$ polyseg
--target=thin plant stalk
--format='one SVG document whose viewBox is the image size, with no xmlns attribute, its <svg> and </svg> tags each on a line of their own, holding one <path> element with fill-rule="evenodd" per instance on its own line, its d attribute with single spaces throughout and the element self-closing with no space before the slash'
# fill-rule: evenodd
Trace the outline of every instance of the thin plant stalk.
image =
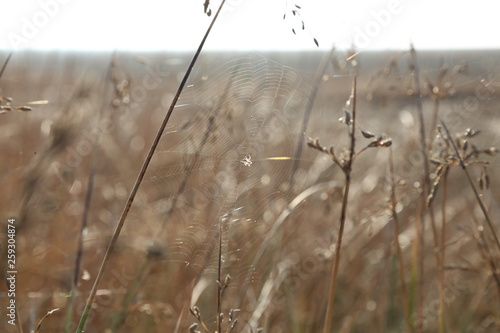
<svg viewBox="0 0 500 333">
<path fill-rule="evenodd" d="M 397 201 L 396 196 L 396 186 L 394 176 L 393 151 L 391 147 L 389 160 L 390 176 L 390 185 L 391 191 L 390 195 L 391 205 L 391 210 L 392 216 L 394 223 L 394 237 L 395 245 L 397 253 L 399 266 L 399 271 L 401 287 L 401 292 L 404 306 L 405 316 L 405 321 L 407 329 L 407 332 L 411 333 L 414 331 L 413 326 L 411 322 L 411 317 L 408 298 L 404 265 L 403 256 L 399 239 L 400 230 L 399 227 L 400 223 L 396 209 L 396 205 Z"/>
<path fill-rule="evenodd" d="M 440 332 L 445 332 L 444 303 L 445 274 L 445 269 L 444 265 L 445 261 L 445 250 L 446 246 L 445 242 L 446 238 L 446 210 L 447 188 L 447 178 L 449 170 L 449 167 L 445 167 L 443 178 L 442 197 L 441 207 L 442 221 L 441 237 L 440 256 L 439 284 L 440 284 L 439 289 L 439 326 Z"/>
<path fill-rule="evenodd" d="M 98 149 L 96 149 L 99 145 L 101 137 L 99 133 L 97 138 L 92 145 L 92 157 L 91 168 L 87 180 L 87 187 L 86 191 L 80 231 L 78 236 L 77 247 L 73 277 L 69 304 L 66 316 L 65 332 L 68 333 L 72 330 L 73 312 L 74 304 L 77 291 L 78 279 L 80 275 L 81 263 L 83 256 L 83 237 L 84 231 L 87 226 L 88 218 L 94 187 L 94 182 L 98 153 Z M 110 63 L 104 83 L 106 87 L 111 76 L 111 72 L 113 56 Z M 99 113 L 98 122 L 100 124 L 104 111 L 106 98 L 104 96 L 102 106 Z"/>
<path fill-rule="evenodd" d="M 423 327 L 423 291 L 424 259 L 423 250 L 425 247 L 425 239 L 424 235 L 425 225 L 425 204 L 426 199 L 429 195 L 431 186 L 429 175 L 430 175 L 429 160 L 427 152 L 428 147 L 426 141 L 427 137 L 426 136 L 425 125 L 422 101 L 422 95 L 420 85 L 420 79 L 416 51 L 412 44 L 410 50 L 412 71 L 415 84 L 415 90 L 417 97 L 416 101 L 419 123 L 419 132 L 421 149 L 423 160 L 423 165 L 424 173 L 422 181 L 422 185 L 421 200 L 420 204 L 422 208 L 420 212 L 421 216 L 421 229 L 420 237 L 421 253 L 420 257 L 419 296 L 419 327 L 418 331 L 422 333 Z M 428 208 L 430 217 L 434 243 L 436 261 L 438 270 L 440 270 L 440 258 L 437 250 L 439 246 L 438 235 L 432 204 Z M 443 333 L 445 332 L 440 330 L 439 333 Z M 441 321 L 442 317 L 437 320 Z M 441 291 L 439 295 L 443 295 Z M 441 314 L 440 310 L 438 316 Z"/>
<path fill-rule="evenodd" d="M 474 182 L 471 177 L 469 173 L 465 163 L 462 158 L 454 141 L 451 136 L 449 131 L 445 123 L 441 119 L 440 122 L 444 129 L 448 138 L 448 140 L 452 145 L 456 155 L 459 160 L 460 166 L 464 172 L 471 187 L 474 193 L 476 199 L 479 205 L 487 223 L 490 229 L 496 244 L 498 250 L 500 250 L 500 242 L 492 222 L 490 218 L 487 210 L 482 200 L 480 195 L 475 186 Z"/>
<path fill-rule="evenodd" d="M 9 62 L 13 53 L 11 52 L 10 52 L 5 61 L 4 62 L 4 63 L 0 71 L 0 78 L 2 77 Z"/>
<path fill-rule="evenodd" d="M 42 327 L 42 323 L 45 319 L 49 317 L 55 313 L 59 312 L 61 310 L 58 308 L 48 311 L 45 315 L 45 316 L 40 319 L 37 325 L 36 331 L 34 332 L 39 333 Z"/>
<path fill-rule="evenodd" d="M 278 217 L 274 223 L 259 247 L 252 261 L 251 267 L 256 267 L 263 257 L 267 249 L 273 244 L 272 240 L 281 227 L 287 219 L 302 203 L 306 202 L 306 199 L 316 193 L 329 190 L 335 188 L 339 188 L 342 186 L 337 180 L 332 180 L 327 182 L 316 184 L 303 191 L 294 198 L 282 212 Z M 240 296 L 238 299 L 237 307 L 241 307 L 242 302 L 247 293 L 248 285 L 241 289 Z M 250 272 L 247 280 L 250 280 Z"/>
<path fill-rule="evenodd" d="M 345 182 L 342 205 L 340 219 L 340 224 L 338 237 L 335 249 L 335 253 L 334 264 L 329 281 L 327 306 L 323 326 L 323 333 L 330 333 L 331 331 L 333 313 L 339 267 L 339 263 L 341 258 L 341 249 L 347 211 L 349 193 L 351 182 L 352 163 L 354 155 L 355 146 L 356 104 L 356 76 L 354 76 L 352 92 L 351 96 L 352 102 L 352 124 L 350 128 L 350 147 L 349 156 L 346 165 L 342 168 L 345 176 Z"/>
<path fill-rule="evenodd" d="M 420 230 L 417 230 L 415 251 L 416 249 L 414 260 L 418 260 L 418 270 L 415 270 L 415 276 L 418 280 L 416 281 L 418 293 L 417 297 L 418 303 L 417 307 L 418 309 L 417 332 L 422 332 L 423 314 L 423 277 L 424 273 L 423 266 L 423 251 L 425 244 L 423 216 L 423 201 L 426 196 L 426 191 L 429 172 L 426 153 L 425 131 L 425 127 L 421 97 L 419 76 L 416 61 L 416 54 L 415 49 L 411 45 L 411 57 L 412 67 L 416 90 L 417 90 L 417 109 L 419 122 L 420 124 L 419 129 L 421 149 L 424 156 L 424 174 L 422 186 L 423 190 L 421 196 L 422 199 L 419 206 L 419 216 L 418 221 Z"/>
<path fill-rule="evenodd" d="M 475 231 L 476 242 L 480 253 L 488 267 L 495 282 L 497 287 L 497 291 L 500 296 L 500 279 L 498 274 L 498 270 L 495 263 L 495 260 L 488 245 L 488 243 L 484 234 L 484 229 L 480 223 L 474 217 L 473 219 L 477 227 L 477 231 Z"/>
<path fill-rule="evenodd" d="M 122 323 L 126 316 L 127 311 L 127 307 L 131 302 L 146 272 L 149 265 L 149 261 L 143 261 L 138 271 L 133 280 L 131 285 L 128 289 L 126 294 L 123 300 L 121 309 L 116 316 L 111 329 L 111 332 L 117 332 Z"/>
<path fill-rule="evenodd" d="M 144 177 L 167 124 L 173 112 L 175 106 L 180 96 L 194 66 L 213 27 L 221 10 L 225 4 L 225 0 L 223 0 L 220 5 L 218 10 L 204 36 L 179 86 L 170 106 L 160 127 L 146 157 L 136 180 L 127 200 L 127 201 L 106 252 L 98 272 L 91 291 L 89 295 L 76 332 L 82 333 L 96 295 L 98 286 L 103 276 L 107 263 L 116 244 L 120 233 L 136 195 Z"/>
<path fill-rule="evenodd" d="M 435 136 L 437 127 L 437 123 L 439 114 L 439 111 L 440 101 L 438 97 L 436 97 L 433 102 L 433 111 L 431 127 L 431 138 L 433 138 Z"/>
<path fill-rule="evenodd" d="M 295 177 L 294 177 L 299 165 L 301 158 L 303 148 L 304 144 L 305 133 L 306 133 L 310 118 L 310 116 L 319 88 L 329 64 L 335 50 L 335 46 L 332 46 L 331 51 L 324 55 L 317 69 L 315 81 L 310 94 L 308 98 L 305 110 L 302 121 L 301 130 L 299 135 L 299 139 L 296 146 L 296 151 L 294 155 L 294 159 L 292 167 L 291 178 L 291 182 L 294 182 Z M 293 186 L 290 186 L 290 190 L 293 191 Z"/>
<path fill-rule="evenodd" d="M 221 277 L 222 269 L 222 248 L 223 226 L 223 222 L 220 218 L 219 225 L 219 232 L 218 243 L 219 241 L 218 248 L 219 246 L 218 253 L 218 258 L 217 281 L 217 313 L 216 320 L 217 332 L 222 332 L 222 317 L 221 315 L 222 311 L 221 306 L 223 289 Z"/>
<path fill-rule="evenodd" d="M 415 227 L 415 240 L 412 247 L 411 266 L 410 276 L 409 293 L 409 298 L 408 302 L 410 319 L 410 323 L 413 323 L 415 319 L 415 309 L 417 305 L 418 299 L 418 294 L 417 296 L 419 285 L 418 275 L 419 273 L 419 262 L 418 258 L 420 257 L 420 233 L 421 227 L 420 229 L 421 220 L 419 216 L 417 216 Z"/>
<path fill-rule="evenodd" d="M 196 151 L 194 162 L 187 165 L 185 169 L 186 176 L 183 179 L 177 190 L 176 195 L 174 196 L 172 204 L 166 214 L 160 229 L 155 238 L 152 244 L 160 244 L 160 238 L 164 230 L 166 225 L 173 213 L 178 199 L 180 195 L 185 189 L 188 183 L 188 173 L 196 166 L 204 147 L 209 141 L 210 136 L 213 130 L 218 111 L 222 109 L 224 103 L 227 99 L 227 96 L 233 83 L 234 76 L 237 71 L 235 68 L 224 90 L 224 94 L 215 108 L 216 113 L 209 118 L 207 127 L 203 135 L 203 138 Z M 138 286 L 134 281 L 142 281 L 146 266 L 151 262 L 152 257 L 148 254 L 141 264 L 132 283 L 135 287 L 128 290 L 127 293 L 115 320 L 112 328 L 112 332 L 115 332 L 120 326 L 124 318 L 123 315 L 133 299 L 133 295 L 137 292 Z"/>
</svg>

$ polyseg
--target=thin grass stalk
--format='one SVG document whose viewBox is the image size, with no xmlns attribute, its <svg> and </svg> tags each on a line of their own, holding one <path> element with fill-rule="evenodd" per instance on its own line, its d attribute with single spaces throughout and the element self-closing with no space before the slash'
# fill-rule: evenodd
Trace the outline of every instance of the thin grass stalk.
<svg viewBox="0 0 500 333">
<path fill-rule="evenodd" d="M 417 113 L 420 125 L 419 129 L 421 149 L 424 156 L 424 175 L 422 184 L 423 190 L 421 194 L 421 201 L 419 207 L 419 229 L 417 232 L 416 243 L 418 243 L 417 248 L 416 246 L 417 253 L 414 253 L 418 262 L 418 274 L 414 276 L 418 279 L 416 282 L 418 286 L 418 293 L 417 297 L 418 303 L 417 307 L 418 309 L 417 332 L 421 333 L 423 330 L 422 324 L 424 319 L 423 316 L 423 277 L 424 275 L 423 262 L 425 243 L 424 231 L 423 200 L 425 200 L 429 170 L 427 162 L 426 149 L 427 149 L 425 139 L 425 127 L 421 97 L 419 73 L 416 61 L 416 52 L 412 44 L 410 52 L 413 74 L 417 96 Z"/>
<path fill-rule="evenodd" d="M 70 295 L 70 300 L 66 316 L 65 332 L 68 333 L 72 330 L 73 311 L 77 289 L 78 279 L 80 275 L 81 263 L 83 256 L 83 234 L 87 226 L 94 186 L 94 182 L 98 153 L 98 147 L 100 143 L 101 137 L 100 133 L 98 132 L 96 140 L 92 144 L 92 154 L 91 169 L 90 169 L 87 181 L 87 187 L 84 202 L 84 207 L 83 211 L 80 231 L 78 235 L 77 246 L 74 269 L 72 284 Z M 110 62 L 104 82 L 105 88 L 111 77 L 111 72 L 113 59 L 114 55 Z M 98 119 L 98 124 L 100 124 L 103 116 L 106 100 L 104 96 Z"/>
<path fill-rule="evenodd" d="M 299 165 L 302 152 L 304 144 L 305 136 L 310 119 L 310 115 L 321 83 L 323 81 L 323 77 L 327 69 L 331 59 L 335 50 L 335 46 L 332 46 L 331 50 L 323 56 L 316 73 L 317 77 L 316 78 L 307 102 L 302 121 L 301 129 L 294 156 L 291 174 L 291 181 L 293 185 L 295 177 L 294 177 Z M 293 191 L 293 186 L 290 186 L 290 190 Z"/>
<path fill-rule="evenodd" d="M 345 224 L 349 193 L 351 182 L 352 161 L 353 161 L 355 146 L 356 112 L 356 97 L 357 77 L 354 75 L 352 92 L 351 96 L 352 100 L 352 124 L 350 128 L 350 148 L 348 161 L 343 170 L 345 178 L 345 182 L 342 205 L 341 211 L 339 232 L 335 250 L 334 266 L 331 272 L 330 283 L 328 289 L 328 299 L 323 328 L 323 333 L 331 333 L 332 320 L 337 283 L 339 264 L 341 256 L 341 249 Z"/>
<path fill-rule="evenodd" d="M 83 332 L 86 322 L 96 295 L 97 289 L 104 272 L 106 266 L 112 252 L 117 242 L 120 233 L 132 204 L 144 177 L 161 138 L 165 128 L 171 116 L 175 106 L 180 96 L 194 66 L 213 27 L 226 0 L 223 0 L 220 5 L 195 54 L 180 84 L 169 108 L 161 125 L 151 146 L 128 198 L 122 213 L 102 262 L 98 272 L 91 291 L 88 298 L 78 326 L 76 332 L 81 333 Z"/>
<path fill-rule="evenodd" d="M 442 58 L 440 66 L 439 71 L 435 85 L 431 87 L 431 96 L 433 96 L 433 111 L 431 127 L 431 138 L 434 138 L 437 132 L 437 126 L 439 117 L 439 113 L 440 99 L 444 97 L 440 95 L 440 90 L 445 87 L 443 81 L 448 71 L 446 67 L 443 62 Z M 433 91 L 437 87 L 438 92 Z M 450 96 L 447 92 L 444 96 Z"/>
<path fill-rule="evenodd" d="M 218 112 L 221 110 L 229 92 L 233 81 L 234 75 L 237 71 L 236 69 L 224 90 L 224 94 L 215 108 L 216 114 L 212 115 L 208 120 L 208 125 L 204 133 L 203 138 L 196 151 L 194 162 L 187 165 L 185 169 L 186 176 L 183 179 L 176 192 L 176 194 L 173 198 L 172 204 L 166 214 L 160 229 L 156 234 L 153 244 L 158 244 L 158 243 L 166 225 L 173 213 L 178 199 L 180 195 L 185 189 L 187 185 L 189 177 L 186 175 L 196 166 L 204 147 L 208 142 L 213 129 Z M 152 257 L 148 254 L 141 264 L 136 274 L 132 283 L 133 287 L 127 291 L 127 295 L 122 303 L 121 308 L 113 325 L 112 331 L 115 332 L 120 326 L 124 318 L 123 314 L 125 314 L 128 307 L 133 299 L 133 295 L 137 292 L 138 286 L 135 282 L 142 280 L 145 268 L 151 261 Z"/>
<path fill-rule="evenodd" d="M 226 101 L 236 73 L 238 68 L 236 68 L 233 72 L 224 90 L 224 94 L 215 108 L 216 113 L 208 119 L 208 125 L 203 135 L 203 138 L 196 151 L 194 162 L 189 164 L 185 168 L 185 175 L 174 196 L 172 203 L 163 220 L 160 230 L 156 234 L 153 244 L 158 244 L 162 235 L 166 225 L 173 213 L 181 193 L 185 190 L 188 183 L 189 177 L 188 175 L 198 163 L 200 156 L 202 156 L 203 149 L 209 141 L 209 139 L 215 125 L 215 120 L 219 112 L 223 107 L 225 101 Z M 137 287 L 132 290 L 127 291 L 126 299 L 122 303 L 121 308 L 118 314 L 112 329 L 114 333 L 120 326 L 124 318 L 120 315 L 125 313 L 133 298 L 128 295 L 134 295 L 137 291 Z M 148 254 L 141 264 L 136 274 L 132 283 L 134 285 L 136 281 L 140 281 L 143 277 L 144 269 L 151 261 L 152 257 Z M 119 322 L 119 325 L 115 324 Z"/>
<path fill-rule="evenodd" d="M 401 293 L 403 301 L 405 314 L 405 323 L 407 328 L 407 332 L 412 333 L 414 330 L 411 320 L 407 290 L 403 256 L 399 240 L 400 231 L 399 227 L 400 223 L 396 209 L 396 188 L 394 176 L 393 151 L 392 147 L 390 151 L 389 162 L 390 175 L 391 201 L 391 210 L 392 216 L 394 223 L 394 240 L 398 258 L 399 268 L 400 281 L 401 285 Z"/>
<path fill-rule="evenodd" d="M 420 223 L 420 218 L 417 217 L 417 223 L 415 223 L 415 240 L 413 243 L 412 251 L 411 268 L 410 280 L 409 291 L 409 298 L 408 303 L 410 319 L 410 323 L 414 323 L 416 317 L 415 313 L 415 309 L 417 305 L 418 300 L 419 276 L 419 270 L 420 244 Z"/>
<path fill-rule="evenodd" d="M 223 289 L 221 276 L 222 270 L 222 248 L 223 222 L 221 218 L 219 222 L 218 248 L 219 246 L 218 253 L 218 257 L 217 280 L 217 313 L 216 320 L 217 332 L 222 332 L 222 322 L 221 309 L 222 297 Z"/>
<path fill-rule="evenodd" d="M 256 301 L 256 305 L 247 323 L 242 332 L 255 332 L 258 326 L 258 323 L 266 312 L 270 304 L 272 304 L 272 297 L 284 282 L 289 275 L 289 271 L 292 265 L 287 259 L 278 263 L 267 278 Z M 296 331 L 295 326 L 291 330 Z M 289 306 L 290 301 L 285 304 Z"/>
<path fill-rule="evenodd" d="M 226 286 L 223 283 L 221 278 L 222 276 L 223 252 L 223 220 L 219 219 L 218 242 L 218 254 L 217 277 L 217 311 L 216 320 L 217 332 L 222 332 L 222 295 Z M 215 110 L 216 113 L 209 119 L 209 124 L 203 138 L 197 153 L 196 158 L 202 153 L 203 149 L 208 141 L 213 130 L 218 112 L 222 109 L 224 104 L 227 100 L 230 91 L 233 84 L 234 78 L 239 68 L 239 64 L 236 69 L 232 73 L 230 78 L 224 90 L 224 92 Z M 182 188 L 184 188 L 187 183 L 187 178 L 186 176 Z M 227 219 L 230 220 L 231 216 L 230 214 Z M 192 163 L 193 167 L 197 163 Z"/>
<path fill-rule="evenodd" d="M 423 333 L 423 324 L 425 319 L 424 314 L 424 304 L 425 284 L 424 286 L 425 278 L 424 280 L 425 273 L 424 264 L 426 243 L 425 234 L 425 217 L 423 212 L 424 206 L 420 201 L 419 208 L 418 216 L 419 221 L 418 225 L 419 229 L 418 237 L 419 243 L 417 256 L 418 266 L 418 274 L 416 275 L 417 279 L 417 301 L 416 308 L 417 314 L 416 321 L 416 333 Z"/>
<path fill-rule="evenodd" d="M 439 327 L 441 332 L 445 332 L 446 330 L 444 312 L 444 300 L 445 278 L 445 260 L 446 238 L 446 211 L 447 189 L 447 180 L 449 169 L 449 167 L 445 167 L 443 176 L 442 195 L 441 209 L 442 217 L 441 239 L 440 250 L 440 260 L 439 281 Z"/>
<path fill-rule="evenodd" d="M 485 236 L 484 235 L 484 229 L 481 224 L 474 217 L 473 219 L 476 224 L 477 229 L 476 242 L 481 255 L 491 272 L 491 274 L 495 282 L 497 287 L 497 291 L 499 295 L 499 301 L 500 299 L 500 279 L 497 268 L 495 263 L 495 259 L 494 259 Z"/>
<path fill-rule="evenodd" d="M 386 250 L 387 256 L 387 262 L 386 267 L 387 271 L 387 280 L 384 286 L 384 291 L 380 290 L 384 297 L 379 303 L 382 310 L 381 315 L 381 324 L 379 332 L 384 332 L 389 331 L 396 321 L 397 316 L 396 311 L 397 306 L 396 301 L 397 288 L 401 286 L 398 282 L 399 277 L 398 276 L 399 272 L 397 254 L 393 254 L 391 246 L 389 245 Z"/>
<path fill-rule="evenodd" d="M 420 316 L 418 323 L 419 325 L 419 332 L 423 331 L 423 290 L 424 262 L 425 236 L 425 202 L 430 192 L 431 185 L 429 175 L 430 177 L 429 160 L 427 150 L 429 148 L 426 143 L 426 135 L 422 101 L 422 95 L 420 85 L 420 79 L 416 51 L 412 44 L 411 46 L 410 53 L 413 76 L 415 84 L 415 91 L 417 96 L 416 103 L 419 122 L 419 131 L 421 150 L 423 158 L 423 165 L 424 173 L 422 183 L 422 192 L 420 197 L 421 201 L 421 228 L 420 241 L 421 245 L 420 268 L 419 308 Z M 440 262 L 439 255 L 437 251 L 439 245 L 437 229 L 432 205 L 428 206 L 434 243 L 436 261 L 438 270 L 440 269 Z M 439 331 L 440 333 L 444 333 L 443 331 Z"/>
<path fill-rule="evenodd" d="M 440 122 L 445 131 L 448 140 L 451 144 L 459 161 L 460 166 L 466 175 L 468 181 L 474 193 L 476 199 L 479 204 L 485 218 L 495 241 L 495 245 L 497 246 L 497 250 L 500 250 L 500 243 L 497 234 L 484 204 L 481 199 L 481 198 L 469 173 L 466 165 L 462 157 L 459 152 L 457 147 L 445 123 L 440 118 Z M 481 231 L 481 236 L 483 240 L 485 249 L 488 255 L 482 254 L 485 260 L 489 266 L 491 270 L 492 275 L 496 283 L 499 296 L 500 300 L 500 278 L 497 270 L 496 265 L 490 251 L 487 247 L 487 243 Z"/>
<path fill-rule="evenodd" d="M 39 333 L 42 327 L 42 324 L 45 319 L 49 317 L 55 313 L 59 312 L 61 310 L 58 308 L 51 310 L 46 313 L 45 316 L 40 319 L 37 325 L 36 331 L 34 332 Z"/>
<path fill-rule="evenodd" d="M 441 119 L 440 122 L 444 129 L 448 138 L 448 140 L 452 145 L 456 155 L 459 160 L 460 166 L 464 172 L 471 187 L 474 193 L 476 199 L 479 205 L 487 223 L 490 229 L 496 244 L 498 250 L 500 251 L 500 242 L 492 222 L 490 218 L 487 210 L 481 198 L 469 173 L 466 165 L 462 158 L 454 141 L 451 136 L 449 131 L 445 123 Z"/>
<path fill-rule="evenodd" d="M 327 307 L 323 332 L 327 333 L 331 332 L 332 319 L 333 315 L 335 294 L 336 294 L 337 279 L 338 277 L 339 263 L 341 256 L 341 249 L 345 225 L 346 213 L 348 202 L 348 198 L 350 186 L 350 175 L 345 174 L 346 181 L 343 195 L 343 199 L 341 211 L 339 234 L 335 249 L 334 267 L 331 273 L 330 284 L 328 288 L 329 292 Z"/>
<path fill-rule="evenodd" d="M 117 332 L 126 316 L 128 306 L 131 302 L 143 278 L 149 264 L 149 260 L 142 261 L 142 263 L 130 286 L 127 291 L 120 310 L 116 316 L 111 329 L 111 332 Z"/>
<path fill-rule="evenodd" d="M 433 102 L 433 110 L 431 128 L 431 138 L 434 138 L 436 134 L 437 124 L 438 120 L 439 112 L 440 101 L 438 97 L 436 97 Z"/>
<path fill-rule="evenodd" d="M 7 57 L 0 71 L 0 80 L 3 75 L 5 70 L 6 69 L 9 62 L 13 53 L 14 52 L 10 52 Z"/>
<path fill-rule="evenodd" d="M 438 276 L 438 295 L 439 299 L 438 318 L 438 333 L 445 333 L 446 331 L 444 316 L 444 259 L 443 255 L 444 247 L 444 241 L 440 242 L 444 236 L 442 233 L 440 238 L 434 212 L 434 207 L 432 203 L 428 207 L 433 235 L 434 245 L 434 253 L 437 266 Z M 426 177 L 428 182 L 424 199 L 429 197 L 431 190 L 430 176 L 429 173 Z M 434 113 L 437 118 L 439 110 L 439 100 L 436 99 L 434 106 L 435 108 Z M 433 124 L 431 129 L 432 137 L 435 137 L 436 124 Z M 445 218 L 442 223 L 444 227 L 445 222 Z M 426 158 L 426 164 L 428 164 L 428 158 Z M 431 150 L 431 147 L 427 148 Z"/>
<path fill-rule="evenodd" d="M 438 293 L 439 297 L 438 318 L 438 332 L 443 333 L 446 331 L 444 316 L 444 252 L 445 243 L 446 203 L 446 188 L 443 191 L 443 199 L 441 207 L 442 217 L 441 243 L 439 246 L 439 242 L 437 239 L 437 229 L 434 217 L 432 202 L 428 205 L 431 214 L 431 218 L 435 242 L 437 266 L 438 272 Z M 435 96 L 433 100 L 433 109 L 431 126 L 430 130 L 431 135 L 431 139 L 435 137 L 436 133 L 440 102 L 439 96 Z M 441 87 L 444 73 L 441 69 L 436 86 L 437 87 Z M 430 192 L 430 182 L 429 185 L 428 190 L 425 194 L 428 199 Z M 448 171 L 448 167 L 446 167 L 445 176 L 446 178 Z M 427 149 L 432 149 L 432 145 L 431 143 Z M 429 174 L 426 178 L 429 179 Z"/>
<path fill-rule="evenodd" d="M 313 109 L 321 83 L 323 82 L 323 78 L 328 68 L 333 56 L 336 47 L 333 44 L 329 52 L 323 55 L 321 61 L 316 70 L 314 82 L 310 93 L 308 97 L 303 116 L 301 125 L 301 129 L 299 133 L 295 151 L 293 158 L 293 162 L 291 170 L 289 192 L 291 194 L 298 189 L 296 185 L 296 174 L 299 167 L 304 146 L 305 137 L 310 120 L 311 113 Z M 288 236 L 286 231 L 281 236 L 283 240 Z"/>
<path fill-rule="evenodd" d="M 227 100 L 233 84 L 235 75 L 237 74 L 239 67 L 239 63 L 232 73 L 225 87 L 218 103 L 214 108 L 214 114 L 209 117 L 208 121 L 208 125 L 203 135 L 203 138 L 197 148 L 193 162 L 188 164 L 185 168 L 184 173 L 185 175 L 173 199 L 172 205 L 170 207 L 162 224 L 160 232 L 157 233 L 156 243 L 164 230 L 167 222 L 173 213 L 178 200 L 180 196 L 185 190 L 188 183 L 190 173 L 196 166 L 202 155 L 203 150 L 209 141 L 214 129 L 219 112 L 223 109 L 224 105 Z"/>
<path fill-rule="evenodd" d="M 316 184 L 308 188 L 295 197 L 281 213 L 273 224 L 271 228 L 262 242 L 253 258 L 252 263 L 249 267 L 257 267 L 267 250 L 273 243 L 273 238 L 287 219 L 302 203 L 306 202 L 306 199 L 316 193 L 329 190 L 335 188 L 340 188 L 341 184 L 337 180 L 332 180 L 327 182 Z M 243 301 L 246 296 L 249 286 L 247 283 L 245 287 L 241 288 L 240 295 L 238 299 L 237 308 L 241 308 Z M 253 274 L 250 270 L 246 280 L 251 282 L 251 275 Z"/>
</svg>

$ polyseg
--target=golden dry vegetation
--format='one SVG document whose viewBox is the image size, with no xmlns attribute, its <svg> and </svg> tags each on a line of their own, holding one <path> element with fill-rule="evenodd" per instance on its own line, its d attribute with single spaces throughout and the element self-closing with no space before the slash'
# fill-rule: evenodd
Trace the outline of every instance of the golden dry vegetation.
<svg viewBox="0 0 500 333">
<path fill-rule="evenodd" d="M 333 332 L 498 332 L 500 246 L 494 238 L 499 231 L 500 170 L 496 147 L 500 146 L 498 104 L 500 63 L 497 52 L 421 52 L 413 60 L 410 53 L 362 53 L 346 61 L 353 52 L 335 51 L 322 70 L 323 53 L 241 54 L 202 53 L 160 141 L 105 270 L 85 332 L 215 332 L 218 325 L 225 332 L 319 332 L 323 329 L 335 258 L 339 259 L 331 328 Z M 16 218 L 16 284 L 17 326 L 7 325 L 8 286 L 0 286 L 2 325 L 7 332 L 36 331 L 38 321 L 52 309 L 61 309 L 44 319 L 40 332 L 75 331 L 88 295 L 123 208 L 155 134 L 185 72 L 191 55 L 154 53 L 147 54 L 53 53 L 14 53 L 0 80 L 1 171 L 2 271 L 6 273 L 7 219 Z M 349 177 L 348 201 L 344 200 L 347 173 Z M 345 201 L 345 220 L 341 222 L 342 205 Z M 356 95 L 350 95 L 356 75 Z M 339 257 L 340 224 L 343 230 Z M 419 105 L 425 122 L 421 127 Z M 218 301 L 223 316 L 217 316 Z M 460 159 L 468 166 L 463 171 Z"/>
</svg>

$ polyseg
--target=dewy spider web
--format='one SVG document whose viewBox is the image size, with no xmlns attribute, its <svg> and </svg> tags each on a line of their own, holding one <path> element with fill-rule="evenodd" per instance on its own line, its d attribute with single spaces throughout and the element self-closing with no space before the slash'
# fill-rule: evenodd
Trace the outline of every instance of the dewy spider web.
<svg viewBox="0 0 500 333">
<path fill-rule="evenodd" d="M 263 260 L 267 262 L 253 268 L 254 256 L 278 217 L 301 191 L 317 183 L 323 169 L 318 164 L 331 166 L 331 160 L 321 160 L 314 151 L 303 149 L 297 172 L 292 171 L 307 101 L 311 94 L 313 75 L 301 74 L 292 68 L 281 65 L 261 56 L 251 56 L 230 61 L 213 71 L 198 69 L 204 76 L 187 86 L 178 104 L 150 168 L 135 206 L 133 219 L 141 222 L 140 229 L 166 249 L 164 263 L 180 277 L 171 285 L 177 290 L 193 290 L 193 282 L 205 279 L 208 285 L 215 286 L 217 265 L 219 223 L 223 226 L 223 275 L 230 274 L 236 288 L 263 277 L 267 263 L 279 261 L 282 254 L 275 252 Z M 316 104 L 306 131 L 306 136 L 318 136 L 341 147 L 337 116 L 349 94 L 335 91 L 338 101 L 330 101 L 325 111 Z M 298 229 L 299 215 L 306 210 L 309 215 L 311 203 L 304 203 L 295 212 L 283 228 Z M 401 100 L 386 115 L 398 124 L 397 115 L 405 105 L 413 105 L 413 101 Z M 407 132 L 395 133 L 397 126 L 380 126 L 394 138 L 396 147 L 402 135 L 407 136 Z M 350 87 L 350 77 L 334 78 L 334 85 Z M 276 244 L 285 244 L 293 240 L 288 235 L 277 234 Z M 426 69 L 423 75 L 433 78 L 438 71 Z M 479 85 L 481 80 L 469 79 L 466 83 Z M 307 216 L 306 224 L 321 220 Z M 380 115 L 376 117 L 386 125 L 388 121 Z M 447 114 L 448 108 L 443 105 L 441 113 Z M 463 126 L 456 124 L 454 130 L 463 130 Z M 463 100 L 457 99 L 458 104 L 463 106 Z M 489 104 L 484 102 L 478 111 Z M 481 115 L 482 121 L 489 118 Z"/>
<path fill-rule="evenodd" d="M 223 274 L 230 274 L 234 280 L 246 278 L 250 269 L 252 249 L 259 245 L 273 221 L 305 185 L 305 171 L 300 169 L 293 175 L 292 168 L 304 110 L 311 91 L 310 79 L 292 69 L 260 56 L 251 56 L 231 61 L 186 88 L 176 108 L 168 131 L 163 137 L 158 151 L 153 159 L 141 197 L 141 205 L 144 209 L 139 218 L 151 227 L 151 236 L 157 236 L 167 248 L 167 262 L 185 268 L 195 276 L 217 271 L 218 224 L 223 222 Z M 301 163 L 310 163 L 313 159 L 308 151 L 302 150 Z"/>
</svg>

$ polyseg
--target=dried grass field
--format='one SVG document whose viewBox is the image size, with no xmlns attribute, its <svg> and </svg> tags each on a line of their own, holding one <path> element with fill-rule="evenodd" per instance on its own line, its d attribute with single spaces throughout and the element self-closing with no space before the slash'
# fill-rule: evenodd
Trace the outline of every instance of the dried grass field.
<svg viewBox="0 0 500 333">
<path fill-rule="evenodd" d="M 497 235 L 500 231 L 500 163 L 497 154 L 500 143 L 500 60 L 499 51 L 408 52 L 258 53 L 202 53 L 168 121 L 120 233 L 105 264 L 84 332 L 499 332 L 500 328 L 500 246 Z M 139 171 L 192 56 L 184 53 L 66 53 L 14 52 L 0 79 L 1 271 L 7 283 L 0 284 L 1 332 L 74 332 Z M 9 324 L 11 282 L 7 258 L 11 239 L 15 239 L 15 325 Z M 15 220 L 15 232 L 9 232 L 9 219 Z M 0 65 L 9 56 L 0 53 Z"/>
</svg>

